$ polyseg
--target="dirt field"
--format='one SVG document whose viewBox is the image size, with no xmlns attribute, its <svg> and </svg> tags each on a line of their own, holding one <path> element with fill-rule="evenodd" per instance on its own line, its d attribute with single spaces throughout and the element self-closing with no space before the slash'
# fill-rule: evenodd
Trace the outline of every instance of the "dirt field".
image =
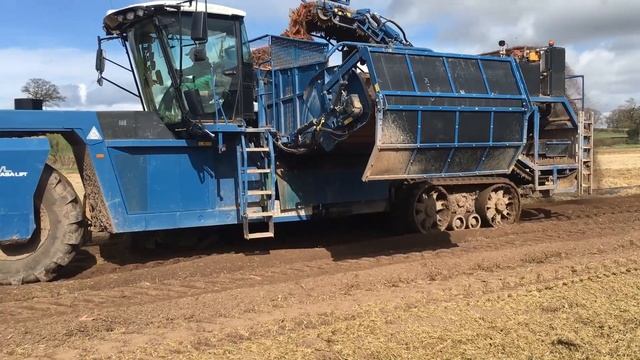
<svg viewBox="0 0 640 360">
<path fill-rule="evenodd" d="M 578 200 L 548 201 L 527 204 L 521 224 L 503 229 L 487 229 L 446 234 L 398 236 L 388 230 L 384 216 L 370 216 L 302 224 L 279 225 L 277 241 L 243 242 L 237 228 L 225 229 L 216 241 L 201 243 L 198 250 L 156 250 L 145 255 L 125 255 L 123 245 L 87 246 L 57 282 L 19 287 L 0 287 L 0 358 L 103 359 L 165 358 L 178 359 L 306 359 L 489 358 L 534 359 L 597 358 L 640 359 L 640 194 L 621 197 L 596 197 Z M 608 157 L 606 169 L 639 161 L 635 154 L 613 151 L 600 156 Z"/>
<path fill-rule="evenodd" d="M 597 149 L 595 153 L 596 172 L 595 174 L 597 188 L 606 188 L 626 186 L 636 186 L 640 185 L 640 148 L 636 147 L 624 148 L 607 148 Z"/>
<path fill-rule="evenodd" d="M 461 357 L 542 358 L 588 357 L 635 358 L 640 357 L 640 238 L 640 196 L 629 196 L 535 204 L 528 207 L 521 225 L 507 228 L 425 236 L 391 236 L 378 216 L 310 224 L 281 225 L 279 241 L 246 244 L 236 239 L 198 251 L 183 251 L 174 256 L 159 252 L 150 257 L 114 256 L 108 248 L 88 248 L 56 283 L 0 288 L 0 314 L 2 318 L 3 358 L 272 358 L 324 359 L 455 358 Z"/>
</svg>

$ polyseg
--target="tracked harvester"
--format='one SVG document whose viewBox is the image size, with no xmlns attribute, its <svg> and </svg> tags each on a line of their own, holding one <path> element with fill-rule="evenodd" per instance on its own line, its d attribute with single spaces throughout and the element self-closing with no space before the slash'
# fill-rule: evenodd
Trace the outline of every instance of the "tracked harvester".
<svg viewBox="0 0 640 360">
<path fill-rule="evenodd" d="M 113 82 L 103 75 L 109 61 L 102 46 L 107 41 L 121 42 L 130 61 L 124 67 L 132 73 L 136 90 L 124 89 L 139 98 L 143 111 L 89 112 L 0 111 L 0 276 L 0 284 L 51 280 L 60 266 L 66 265 L 89 232 L 130 233 L 234 224 L 241 224 L 247 239 L 274 237 L 275 223 L 371 212 L 390 212 L 390 224 L 403 226 L 405 230 L 422 232 L 498 226 L 515 223 L 520 216 L 522 196 L 576 191 L 581 133 L 575 110 L 565 94 L 565 50 L 554 46 L 527 50 L 519 56 L 447 54 L 413 46 L 399 24 L 369 10 L 351 10 L 348 1 L 306 1 L 295 11 L 285 36 L 265 36 L 249 41 L 246 35 L 243 11 L 212 4 L 169 0 L 148 2 L 109 12 L 103 21 L 107 36 L 100 37 L 96 65 L 100 84 Z M 82 202 L 64 176 L 45 162 L 50 151 L 47 134 L 61 134 L 73 148 L 86 193 Z"/>
</svg>

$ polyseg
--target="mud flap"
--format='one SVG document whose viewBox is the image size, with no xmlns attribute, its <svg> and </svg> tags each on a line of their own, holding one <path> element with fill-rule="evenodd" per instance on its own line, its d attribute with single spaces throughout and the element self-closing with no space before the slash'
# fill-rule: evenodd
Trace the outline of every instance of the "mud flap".
<svg viewBox="0 0 640 360">
<path fill-rule="evenodd" d="M 47 138 L 0 138 L 0 244 L 18 243 L 29 239 L 35 230 L 34 207 L 34 195 L 49 153 L 50 145 Z"/>
</svg>

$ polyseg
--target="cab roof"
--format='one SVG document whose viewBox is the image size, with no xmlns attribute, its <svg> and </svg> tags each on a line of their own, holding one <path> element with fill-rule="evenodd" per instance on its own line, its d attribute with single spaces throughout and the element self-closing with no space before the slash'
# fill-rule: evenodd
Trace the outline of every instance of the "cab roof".
<svg viewBox="0 0 640 360">
<path fill-rule="evenodd" d="M 180 8 L 185 12 L 205 11 L 205 2 L 194 0 L 190 5 L 188 1 L 180 0 L 161 0 L 159 1 L 151 1 L 132 5 L 119 9 L 109 10 L 104 19 L 104 26 L 105 30 L 108 35 L 116 35 L 122 32 L 126 28 L 128 24 L 154 13 L 176 11 Z M 207 12 L 214 15 L 246 17 L 246 12 L 230 7 L 209 3 L 206 7 Z M 134 19 L 128 19 L 126 14 L 133 14 Z"/>
</svg>

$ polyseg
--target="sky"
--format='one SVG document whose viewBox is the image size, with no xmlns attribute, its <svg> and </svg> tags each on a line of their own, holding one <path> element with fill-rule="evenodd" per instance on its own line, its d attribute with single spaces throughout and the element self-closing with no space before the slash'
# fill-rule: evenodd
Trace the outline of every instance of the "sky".
<svg viewBox="0 0 640 360">
<path fill-rule="evenodd" d="M 448 0 L 352 0 L 351 5 L 355 8 L 367 7 L 402 24 L 414 45 L 444 52 L 475 54 L 496 49 L 498 40 L 505 39 L 509 45 L 543 45 L 553 38 L 559 46 L 567 47 L 567 61 L 576 74 L 585 74 L 588 106 L 607 113 L 631 97 L 640 100 L 640 7 L 640 1 L 634 0 Z M 140 1 L 121 0 L 2 0 L 4 17 L 0 27 L 0 77 L 0 108 L 12 108 L 14 98 L 22 96 L 20 88 L 30 78 L 44 78 L 57 84 L 68 99 L 61 108 L 87 110 L 124 110 L 140 108 L 136 98 L 112 86 L 97 87 L 94 63 L 97 36 L 102 34 L 102 19 L 108 9 L 123 7 Z M 288 24 L 288 12 L 299 4 L 300 0 L 218 0 L 209 2 L 238 8 L 247 12 L 246 24 L 251 38 L 267 33 L 280 34 Z M 129 73 L 109 67 L 107 75 L 132 87 Z M 113 45 L 107 48 L 108 57 L 124 61 L 121 47 Z"/>
</svg>

